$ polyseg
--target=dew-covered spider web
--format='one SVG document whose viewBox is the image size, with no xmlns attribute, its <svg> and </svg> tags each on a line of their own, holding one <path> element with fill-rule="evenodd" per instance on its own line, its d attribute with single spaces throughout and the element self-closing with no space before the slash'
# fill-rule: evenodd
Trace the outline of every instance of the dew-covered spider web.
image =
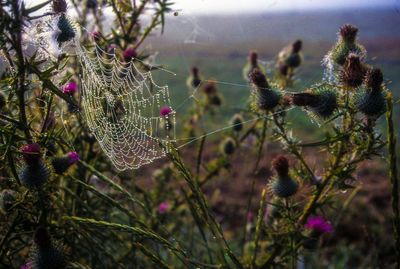
<svg viewBox="0 0 400 269">
<path fill-rule="evenodd" d="M 142 71 L 132 61 L 125 63 L 118 60 L 114 53 L 107 53 L 96 46 L 92 51 L 77 45 L 77 51 L 83 70 L 81 79 L 82 91 L 82 101 L 83 114 L 88 127 L 105 153 L 117 169 L 121 170 L 138 168 L 164 156 L 170 142 L 175 140 L 175 112 L 171 107 L 168 86 L 158 86 L 153 80 L 150 71 Z M 163 109 L 167 111 L 161 115 L 160 113 Z"/>
</svg>

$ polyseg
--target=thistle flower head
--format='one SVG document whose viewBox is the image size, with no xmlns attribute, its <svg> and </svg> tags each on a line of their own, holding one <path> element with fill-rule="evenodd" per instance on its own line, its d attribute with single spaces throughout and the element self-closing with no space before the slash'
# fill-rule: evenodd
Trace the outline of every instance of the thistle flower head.
<svg viewBox="0 0 400 269">
<path fill-rule="evenodd" d="M 301 51 L 300 50 L 302 49 L 302 41 L 300 40 L 296 40 L 292 45 L 292 49 L 293 53 L 297 53 Z"/>
<path fill-rule="evenodd" d="M 126 48 L 123 52 L 123 57 L 125 61 L 125 62 L 129 62 L 130 61 L 137 56 L 137 54 L 136 50 L 132 47 L 130 47 Z"/>
<path fill-rule="evenodd" d="M 53 12 L 57 14 L 62 13 L 66 13 L 67 11 L 68 6 L 65 0 L 53 0 L 52 2 L 52 6 Z"/>
<path fill-rule="evenodd" d="M 346 42 L 352 43 L 355 42 L 357 36 L 358 30 L 359 29 L 355 26 L 350 24 L 346 24 L 342 26 L 341 27 L 339 33 L 341 38 Z"/>
<path fill-rule="evenodd" d="M 267 80 L 264 74 L 257 68 L 252 71 L 249 76 L 250 80 L 257 88 L 262 89 L 269 89 L 269 85 Z"/>
<path fill-rule="evenodd" d="M 304 92 L 302 93 L 297 93 L 292 95 L 290 100 L 291 104 L 292 104 L 296 106 L 308 106 L 313 107 L 317 105 L 318 105 L 319 99 L 317 95 L 313 93 L 309 92 Z"/>
<path fill-rule="evenodd" d="M 293 195 L 297 192 L 298 188 L 298 184 L 289 174 L 289 164 L 287 158 L 283 156 L 277 156 L 272 162 L 273 167 L 276 171 L 278 175 L 270 184 L 270 188 L 273 194 L 281 198 L 287 198 Z"/>
<path fill-rule="evenodd" d="M 163 106 L 160 110 L 160 116 L 165 117 L 173 112 L 171 108 L 168 106 Z"/>
<path fill-rule="evenodd" d="M 67 157 L 68 156 L 70 160 L 69 162 L 71 165 L 74 164 L 80 160 L 78 153 L 76 151 L 72 151 L 72 152 L 67 153 Z"/>
<path fill-rule="evenodd" d="M 308 218 L 307 223 L 303 226 L 307 229 L 309 229 L 320 234 L 327 233 L 331 233 L 333 230 L 333 226 L 321 216 L 313 216 Z"/>
<path fill-rule="evenodd" d="M 158 211 L 160 214 L 164 214 L 168 211 L 169 207 L 169 203 L 167 202 L 161 202 L 158 207 Z"/>
<path fill-rule="evenodd" d="M 22 146 L 20 149 L 21 153 L 22 152 L 25 163 L 29 165 L 35 164 L 40 161 L 41 156 L 40 154 L 41 148 L 40 150 L 40 145 L 36 143 L 30 143 L 32 144 L 27 144 Z"/>
<path fill-rule="evenodd" d="M 382 71 L 378 68 L 373 68 L 369 70 L 368 70 L 365 77 L 365 81 L 364 81 L 367 88 L 373 90 L 380 90 L 381 86 L 383 82 L 383 75 Z"/>
<path fill-rule="evenodd" d="M 73 39 L 76 35 L 76 31 L 74 27 L 71 22 L 64 13 L 59 16 L 57 24 L 58 30 L 56 34 L 56 40 L 59 46 L 61 47 L 62 43 L 67 42 Z"/>
<path fill-rule="evenodd" d="M 79 157 L 78 153 L 74 151 L 72 151 L 63 156 L 56 157 L 52 158 L 51 162 L 55 173 L 58 174 L 62 174 L 67 171 L 69 167 L 78 162 L 80 158 Z"/>
<path fill-rule="evenodd" d="M 74 81 L 71 81 L 69 82 L 62 87 L 63 94 L 64 93 L 69 95 L 73 95 L 76 91 L 77 93 L 78 88 L 78 84 Z"/>
<path fill-rule="evenodd" d="M 339 74 L 339 77 L 342 84 L 349 87 L 353 88 L 357 87 L 361 85 L 364 79 L 366 71 L 366 67 L 361 63 L 360 58 L 357 54 L 353 53 L 350 53 L 347 57 L 342 69 Z"/>
</svg>

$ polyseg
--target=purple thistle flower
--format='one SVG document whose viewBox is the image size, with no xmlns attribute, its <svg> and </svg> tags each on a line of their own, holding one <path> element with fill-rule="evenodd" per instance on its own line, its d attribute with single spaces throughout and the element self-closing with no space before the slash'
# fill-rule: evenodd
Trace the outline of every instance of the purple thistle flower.
<svg viewBox="0 0 400 269">
<path fill-rule="evenodd" d="M 123 57 L 126 62 L 129 62 L 133 58 L 137 56 L 137 53 L 135 49 L 131 47 L 126 48 L 123 52 Z"/>
<path fill-rule="evenodd" d="M 164 117 L 170 114 L 171 112 L 172 114 L 172 109 L 168 106 L 163 106 L 160 110 L 160 116 Z"/>
<path fill-rule="evenodd" d="M 67 154 L 70 159 L 69 161 L 70 165 L 71 165 L 79 161 L 80 158 L 79 157 L 78 153 L 75 151 L 71 152 L 70 152 Z"/>
<path fill-rule="evenodd" d="M 40 145 L 37 143 L 30 143 L 32 144 L 27 144 L 22 146 L 20 149 L 21 153 L 22 151 L 23 157 L 24 159 L 27 164 L 36 164 L 40 159 L 40 150 L 41 152 Z"/>
<path fill-rule="evenodd" d="M 304 227 L 307 229 L 313 230 L 317 232 L 322 234 L 324 233 L 328 233 L 333 232 L 333 226 L 321 216 L 314 216 L 308 218 L 307 222 Z"/>
<path fill-rule="evenodd" d="M 78 86 L 76 82 L 74 81 L 70 81 L 70 82 L 65 85 L 64 85 L 62 89 L 63 93 L 67 94 L 72 95 L 78 90 Z"/>
<path fill-rule="evenodd" d="M 164 214 L 168 211 L 169 207 L 169 206 L 168 202 L 162 202 L 159 204 L 158 211 L 160 214 Z"/>
</svg>

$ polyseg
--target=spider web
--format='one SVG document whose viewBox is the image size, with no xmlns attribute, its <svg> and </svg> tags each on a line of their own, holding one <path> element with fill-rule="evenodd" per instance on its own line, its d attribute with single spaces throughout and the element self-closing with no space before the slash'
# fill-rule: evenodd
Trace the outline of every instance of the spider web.
<svg viewBox="0 0 400 269">
<path fill-rule="evenodd" d="M 77 44 L 77 53 L 81 63 L 83 72 L 81 80 L 82 88 L 82 101 L 83 115 L 90 130 L 107 156 L 118 170 L 136 169 L 155 160 L 163 157 L 167 152 L 168 144 L 175 140 L 175 111 L 171 110 L 169 114 L 164 116 L 160 115 L 161 108 L 166 107 L 171 108 L 168 86 L 159 86 L 154 82 L 150 71 L 141 71 L 132 61 L 128 63 L 120 62 L 115 55 L 106 52 L 97 46 L 91 52 Z"/>
</svg>

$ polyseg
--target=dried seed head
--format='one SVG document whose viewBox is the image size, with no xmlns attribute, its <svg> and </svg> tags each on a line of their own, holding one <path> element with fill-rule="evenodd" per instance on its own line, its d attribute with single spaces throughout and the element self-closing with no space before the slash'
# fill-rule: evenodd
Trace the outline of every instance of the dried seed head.
<svg viewBox="0 0 400 269">
<path fill-rule="evenodd" d="M 292 49 L 293 53 L 297 53 L 301 51 L 300 50 L 302 49 L 302 41 L 300 40 L 296 40 L 292 45 Z"/>
<path fill-rule="evenodd" d="M 272 161 L 272 165 L 273 167 L 277 172 L 279 176 L 287 176 L 288 174 L 289 168 L 289 164 L 288 160 L 285 156 L 281 155 L 279 155 Z"/>
<path fill-rule="evenodd" d="M 255 69 L 250 73 L 249 78 L 250 76 L 250 80 L 257 88 L 262 89 L 268 89 L 269 87 L 268 81 L 267 80 L 264 74 L 258 69 Z"/>
<path fill-rule="evenodd" d="M 62 13 L 66 13 L 67 11 L 68 6 L 65 0 L 53 0 L 52 5 L 53 12 L 57 14 Z"/>
<path fill-rule="evenodd" d="M 355 42 L 358 31 L 358 28 L 350 24 L 345 24 L 340 28 L 340 32 L 339 32 L 341 37 L 345 42 L 349 42 L 351 43 Z"/>
<path fill-rule="evenodd" d="M 368 89 L 375 90 L 380 90 L 381 86 L 383 82 L 383 75 L 382 71 L 378 68 L 374 68 L 367 71 L 365 78 L 365 84 Z"/>
<path fill-rule="evenodd" d="M 339 74 L 339 77 L 342 84 L 348 87 L 354 88 L 360 86 L 362 83 L 364 79 L 366 71 L 366 67 L 362 64 L 358 55 L 354 53 L 350 53 L 347 57 L 342 69 Z"/>
</svg>

